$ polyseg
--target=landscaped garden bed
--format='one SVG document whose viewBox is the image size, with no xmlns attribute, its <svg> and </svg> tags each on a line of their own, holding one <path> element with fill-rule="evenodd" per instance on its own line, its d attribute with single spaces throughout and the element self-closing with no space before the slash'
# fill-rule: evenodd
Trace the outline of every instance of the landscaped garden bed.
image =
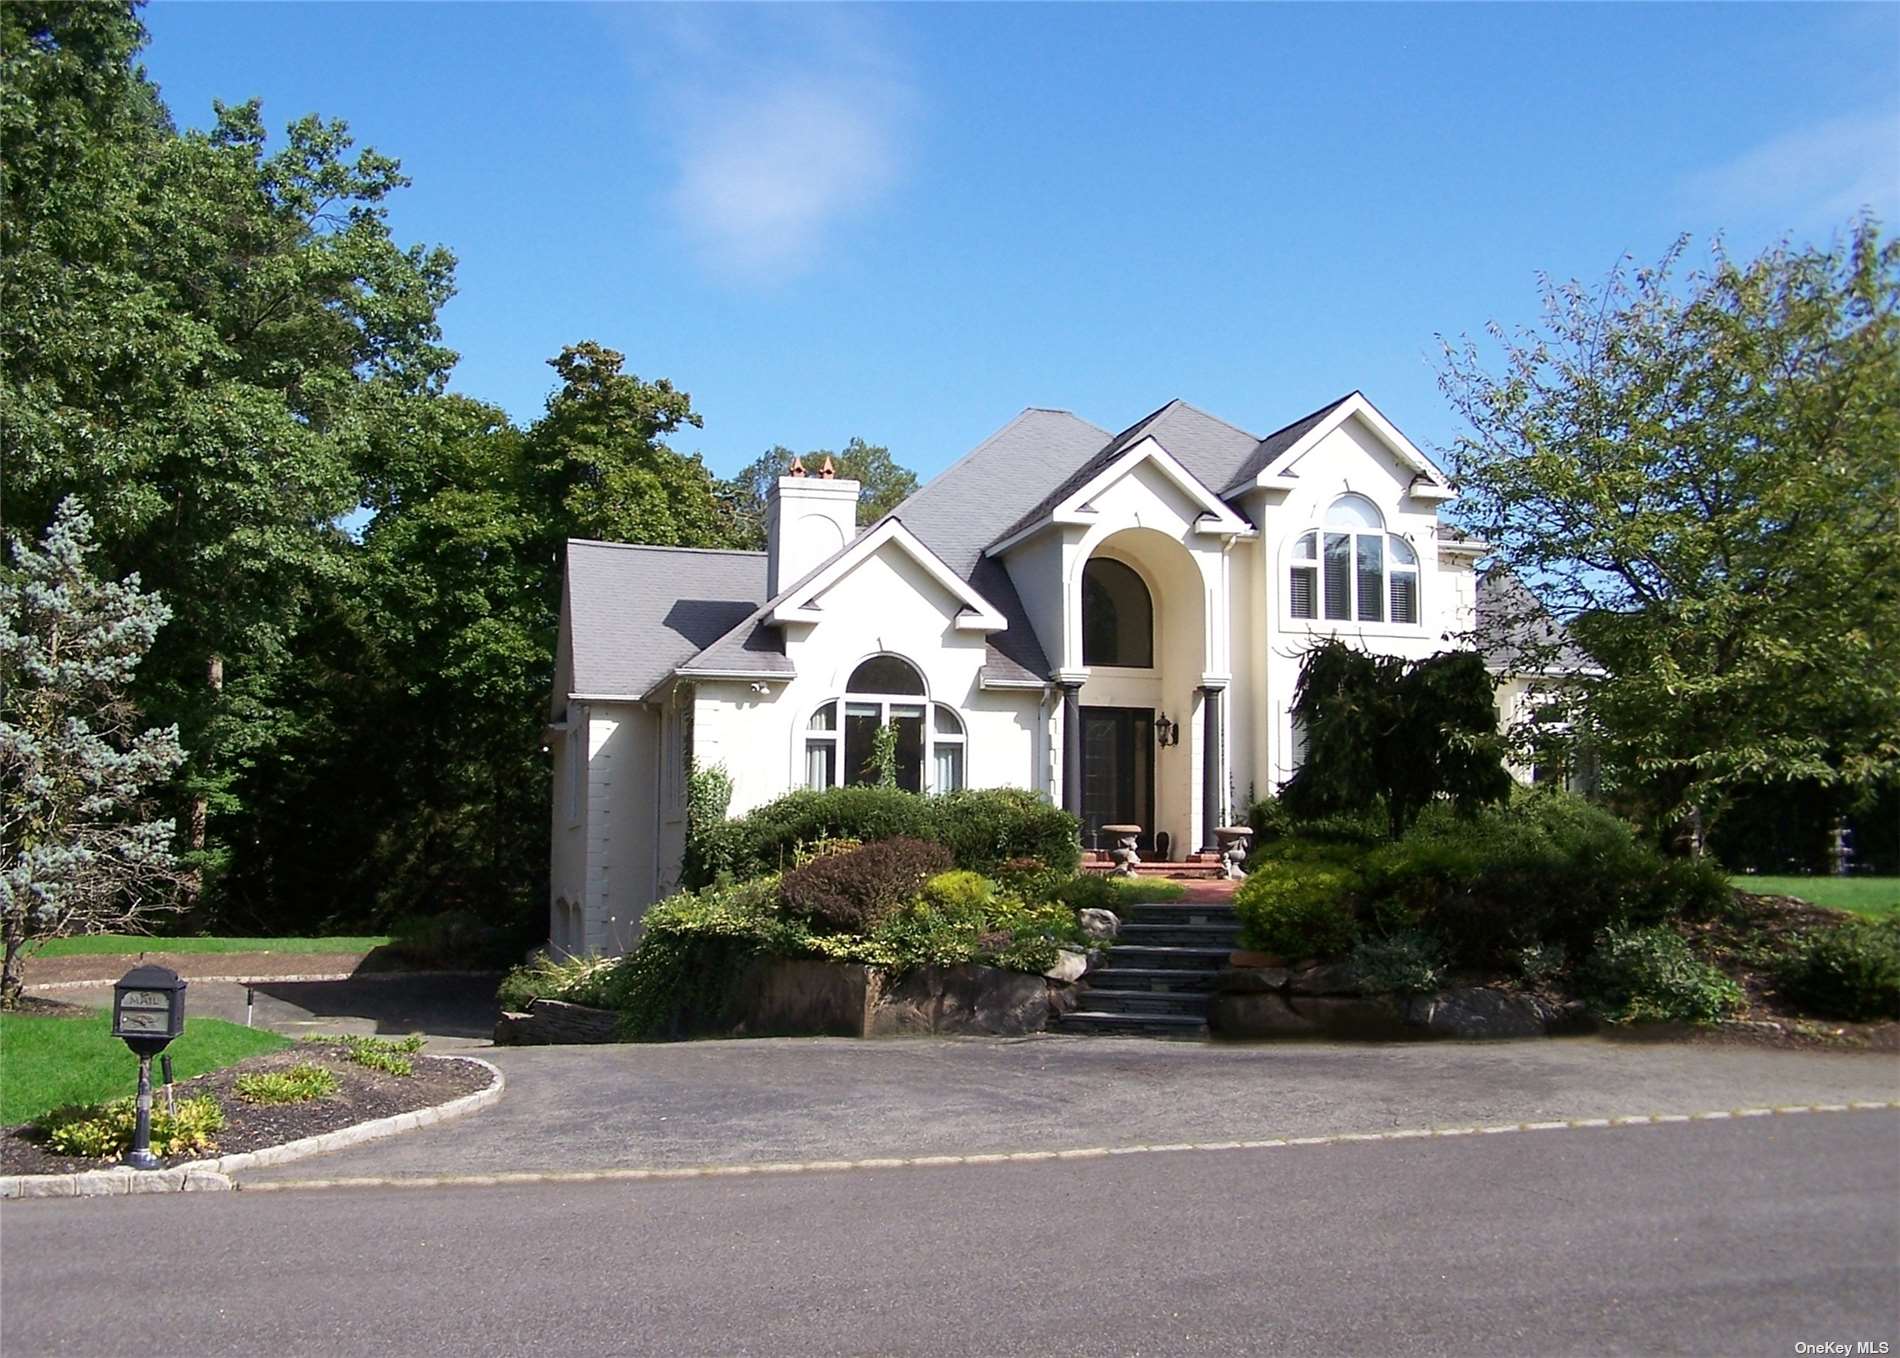
<svg viewBox="0 0 1900 1358">
<path fill-rule="evenodd" d="M 1396 839 L 1384 834 L 1380 816 L 1337 815 L 1301 821 L 1276 802 L 1257 806 L 1254 819 L 1264 841 L 1236 901 L 1245 952 L 1216 982 L 1209 1026 L 1223 1036 L 1520 1036 L 1596 1026 L 1620 1033 L 1704 1031 L 1757 1040 L 1900 1047 L 1900 922 L 1861 919 L 1792 898 L 1738 894 L 1713 864 L 1662 858 L 1609 813 L 1559 793 L 1524 790 L 1504 804 L 1463 810 L 1431 805 Z"/>
<path fill-rule="evenodd" d="M 1075 819 L 1027 794 L 1003 790 L 925 798 L 893 789 L 856 787 L 821 793 L 796 793 L 740 819 L 711 826 L 688 855 L 705 884 L 659 903 L 646 914 L 639 946 L 623 958 L 536 961 L 509 974 L 499 991 L 504 1013 L 498 1041 L 584 1040 L 601 1029 L 597 1017 L 556 1010 L 537 1025 L 534 1007 L 549 1001 L 617 1014 L 614 1031 L 630 1040 L 736 1035 L 1024 1032 L 1040 1030 L 1082 972 L 1087 950 L 1099 942 L 1083 926 L 1082 911 L 1181 896 L 1178 882 L 1116 881 L 1079 873 Z"/>
<path fill-rule="evenodd" d="M 171 1091 L 177 1116 L 168 1115 L 163 1089 L 154 1094 L 154 1148 L 166 1167 L 262 1149 L 395 1115 L 432 1107 L 488 1087 L 494 1077 L 487 1067 L 469 1060 L 419 1056 L 416 1041 L 328 1038 L 298 1042 L 177 1083 Z M 78 1109 L 49 1110 L 28 1123 L 0 1128 L 0 1175 L 62 1174 L 107 1168 L 121 1161 L 130 1118 L 125 1098 Z"/>
</svg>

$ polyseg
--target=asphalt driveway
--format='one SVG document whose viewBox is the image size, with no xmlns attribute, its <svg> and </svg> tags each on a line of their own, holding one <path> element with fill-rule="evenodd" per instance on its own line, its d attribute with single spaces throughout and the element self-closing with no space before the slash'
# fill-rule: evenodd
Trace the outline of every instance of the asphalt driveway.
<svg viewBox="0 0 1900 1358">
<path fill-rule="evenodd" d="M 1054 1149 L 1399 1130 L 1435 1126 L 1697 1112 L 1745 1107 L 1900 1099 L 1900 1059 L 1879 1055 L 1586 1039 L 1486 1044 L 1286 1044 L 1238 1046 L 1111 1038 L 1042 1036 L 1011 1040 L 891 1040 L 797 1039 L 484 1050 L 507 1076 L 507 1092 L 495 1107 L 439 1127 L 240 1176 L 241 1181 L 587 1170 Z"/>
</svg>

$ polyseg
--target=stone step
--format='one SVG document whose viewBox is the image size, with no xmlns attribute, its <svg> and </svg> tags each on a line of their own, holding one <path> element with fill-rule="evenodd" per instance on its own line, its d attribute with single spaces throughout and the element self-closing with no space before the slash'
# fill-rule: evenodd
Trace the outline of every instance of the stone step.
<svg viewBox="0 0 1900 1358">
<path fill-rule="evenodd" d="M 1127 907 L 1122 913 L 1125 923 L 1132 925 L 1164 924 L 1193 926 L 1220 925 L 1239 929 L 1239 916 L 1231 905 L 1208 903 L 1148 903 Z"/>
<path fill-rule="evenodd" d="M 1199 923 L 1177 922 L 1143 922 L 1124 925 L 1115 940 L 1118 945 L 1167 944 L 1221 946 L 1231 950 L 1239 933 L 1240 924 L 1236 921 Z"/>
<path fill-rule="evenodd" d="M 1077 997 L 1079 1009 L 1089 1012 L 1120 1013 L 1140 1015 L 1159 1014 L 1181 1014 L 1206 1019 L 1210 996 L 1208 992 L 1182 991 L 1101 989 L 1092 985 Z"/>
<path fill-rule="evenodd" d="M 1209 992 L 1217 971 L 1179 967 L 1169 968 L 1124 967 L 1112 963 L 1092 970 L 1086 975 L 1090 984 L 1112 989 L 1202 993 Z"/>
<path fill-rule="evenodd" d="M 1139 1016 L 1079 1010 L 1064 1015 L 1057 1021 L 1059 1030 L 1079 1034 L 1154 1036 L 1200 1038 L 1206 1035 L 1206 1022 L 1200 1017 L 1153 1014 Z"/>
<path fill-rule="evenodd" d="M 1219 969 L 1224 966 L 1232 950 L 1230 946 L 1123 944 L 1118 942 L 1110 951 L 1111 965 L 1123 966 L 1165 968 L 1184 967 L 1198 970 Z"/>
</svg>

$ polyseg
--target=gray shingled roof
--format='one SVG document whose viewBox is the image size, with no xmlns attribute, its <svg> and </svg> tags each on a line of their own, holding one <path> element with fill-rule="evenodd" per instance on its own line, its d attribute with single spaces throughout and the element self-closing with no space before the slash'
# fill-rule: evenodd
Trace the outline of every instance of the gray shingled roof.
<svg viewBox="0 0 1900 1358">
<path fill-rule="evenodd" d="M 1253 435 L 1177 399 L 1170 402 L 1110 439 L 1048 491 L 1040 500 L 991 537 L 989 546 L 1002 542 L 1047 518 L 1062 502 L 1145 437 L 1152 436 L 1190 474 L 1211 491 L 1231 479 L 1233 469 L 1252 453 L 1260 441 Z"/>
<path fill-rule="evenodd" d="M 573 658 L 573 692 L 638 697 L 752 612 L 764 598 L 767 565 L 764 553 L 615 544 L 571 539 L 567 545 L 567 603 Z"/>
<path fill-rule="evenodd" d="M 1549 614 L 1526 586 L 1513 573 L 1497 567 L 1481 575 L 1477 581 L 1473 640 L 1491 668 L 1506 673 L 1558 673 L 1590 668 L 1595 662 L 1570 640 L 1567 630 Z"/>
<path fill-rule="evenodd" d="M 1248 456 L 1241 461 L 1221 485 L 1223 498 L 1239 494 L 1250 487 L 1257 477 L 1326 417 L 1355 393 L 1348 393 L 1260 440 Z"/>
</svg>

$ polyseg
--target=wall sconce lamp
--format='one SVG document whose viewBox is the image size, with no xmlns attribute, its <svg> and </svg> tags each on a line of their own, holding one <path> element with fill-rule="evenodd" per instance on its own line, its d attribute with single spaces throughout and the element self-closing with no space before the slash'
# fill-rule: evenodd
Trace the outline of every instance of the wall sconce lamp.
<svg viewBox="0 0 1900 1358">
<path fill-rule="evenodd" d="M 1155 731 L 1158 744 L 1162 747 L 1172 746 L 1178 743 L 1179 725 L 1164 713 L 1158 714 L 1155 724 Z"/>
</svg>

